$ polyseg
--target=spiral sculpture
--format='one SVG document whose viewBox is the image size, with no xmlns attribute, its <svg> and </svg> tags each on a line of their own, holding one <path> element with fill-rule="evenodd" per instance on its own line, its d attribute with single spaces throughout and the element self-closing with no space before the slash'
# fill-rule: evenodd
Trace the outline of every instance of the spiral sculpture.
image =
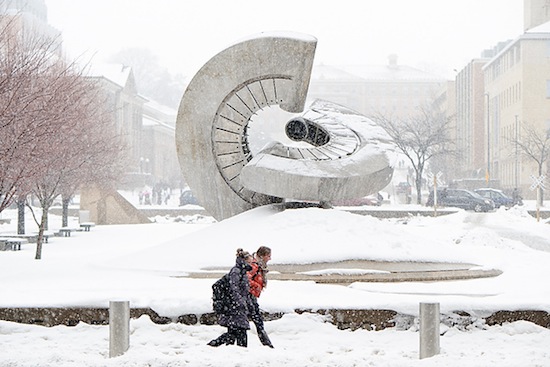
<svg viewBox="0 0 550 367">
<path fill-rule="evenodd" d="M 323 101 L 317 101 L 303 114 L 292 119 L 286 124 L 285 131 L 290 139 L 311 146 L 307 148 L 289 147 L 275 141 L 253 157 L 249 146 L 247 130 L 252 117 L 266 107 L 276 105 L 287 112 L 300 113 L 304 110 L 317 40 L 309 35 L 276 32 L 257 35 L 241 41 L 218 53 L 201 68 L 188 85 L 180 104 L 176 126 L 176 143 L 182 174 L 203 207 L 219 221 L 243 212 L 256 206 L 280 202 L 285 199 L 328 201 L 358 197 L 378 191 L 390 181 L 393 170 L 390 163 L 390 145 L 384 133 L 365 117 L 343 107 Z"/>
</svg>

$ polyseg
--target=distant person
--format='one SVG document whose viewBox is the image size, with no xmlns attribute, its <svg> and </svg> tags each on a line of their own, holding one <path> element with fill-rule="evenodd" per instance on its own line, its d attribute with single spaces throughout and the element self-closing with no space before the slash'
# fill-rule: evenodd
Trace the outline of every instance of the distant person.
<svg viewBox="0 0 550 367">
<path fill-rule="evenodd" d="M 242 347 L 247 347 L 247 330 L 251 328 L 248 320 L 251 299 L 250 294 L 250 282 L 246 272 L 252 270 L 251 262 L 253 261 L 252 255 L 240 248 L 237 249 L 235 266 L 231 269 L 228 275 L 229 284 L 228 288 L 227 301 L 228 306 L 223 313 L 218 314 L 218 324 L 228 328 L 227 332 L 207 344 L 210 346 L 217 347 L 223 344 L 227 345 L 236 344 Z"/>
<path fill-rule="evenodd" d="M 257 299 L 263 290 L 267 285 L 267 275 L 268 271 L 267 264 L 271 259 L 271 249 L 266 246 L 260 246 L 257 251 L 253 255 L 253 260 L 251 264 L 252 269 L 248 273 L 248 277 L 250 281 L 250 293 L 251 303 L 250 318 L 255 324 L 258 336 L 262 344 L 274 348 L 264 328 L 264 324 Z"/>
<path fill-rule="evenodd" d="M 146 205 L 151 205 L 151 194 L 149 190 L 147 189 L 145 189 L 143 193 L 143 198 L 145 206 Z"/>
<path fill-rule="evenodd" d="M 170 200 L 171 196 L 171 190 L 169 187 L 165 189 L 164 198 L 164 204 L 167 205 L 168 205 L 168 201 Z"/>
</svg>

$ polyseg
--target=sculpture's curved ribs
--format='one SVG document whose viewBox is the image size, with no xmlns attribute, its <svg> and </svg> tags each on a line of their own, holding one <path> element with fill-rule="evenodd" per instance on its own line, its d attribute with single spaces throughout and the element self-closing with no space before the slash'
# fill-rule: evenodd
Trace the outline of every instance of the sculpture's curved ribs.
<svg viewBox="0 0 550 367">
<path fill-rule="evenodd" d="M 268 106 L 277 105 L 289 112 L 301 112 L 304 108 L 316 44 L 315 37 L 294 33 L 266 33 L 233 45 L 215 56 L 202 67 L 189 84 L 180 104 L 176 128 L 176 145 L 183 175 L 202 205 L 217 219 L 223 219 L 242 212 L 257 205 L 280 201 L 281 199 L 249 190 L 241 184 L 240 175 L 242 168 L 253 158 L 248 143 L 247 127 L 250 120 L 256 112 Z"/>
<path fill-rule="evenodd" d="M 292 119 L 286 124 L 286 132 L 291 140 L 307 142 L 312 146 L 306 149 L 286 146 L 280 143 L 274 143 L 259 152 L 241 171 L 241 182 L 247 189 L 269 195 L 301 200 L 329 201 L 359 197 L 377 192 L 389 183 L 393 174 L 392 161 L 393 147 L 387 134 L 367 118 L 344 107 L 325 101 L 317 101 L 300 117 Z M 321 140 L 317 139 L 319 130 L 328 136 Z"/>
</svg>

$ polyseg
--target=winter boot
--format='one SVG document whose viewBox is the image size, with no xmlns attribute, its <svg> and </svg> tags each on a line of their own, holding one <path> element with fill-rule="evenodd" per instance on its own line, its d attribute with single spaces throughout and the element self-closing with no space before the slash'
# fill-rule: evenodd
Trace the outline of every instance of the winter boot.
<svg viewBox="0 0 550 367">
<path fill-rule="evenodd" d="M 222 343 L 224 342 L 219 339 L 221 338 L 219 338 L 212 340 L 206 344 L 209 346 L 216 347 L 217 347 L 225 343 Z"/>
<path fill-rule="evenodd" d="M 206 344 L 213 347 L 217 347 L 224 344 L 227 345 L 234 344 L 235 342 L 235 336 L 228 332 L 223 334 L 219 337 L 218 338 L 213 340 Z"/>
<path fill-rule="evenodd" d="M 235 334 L 236 344 L 241 347 L 247 347 L 247 330 L 243 328 L 236 328 L 235 330 Z"/>
<path fill-rule="evenodd" d="M 265 330 L 266 329 L 258 329 L 257 331 L 259 339 L 263 345 L 267 346 L 271 348 L 274 348 Z"/>
</svg>

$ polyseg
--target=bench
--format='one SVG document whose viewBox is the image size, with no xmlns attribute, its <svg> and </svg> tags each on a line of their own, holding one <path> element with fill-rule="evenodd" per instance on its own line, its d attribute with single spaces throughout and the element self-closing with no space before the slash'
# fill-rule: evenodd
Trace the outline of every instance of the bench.
<svg viewBox="0 0 550 367">
<path fill-rule="evenodd" d="M 80 226 L 85 232 L 89 232 L 91 227 L 94 227 L 95 225 L 95 223 L 93 222 L 83 222 L 79 224 L 81 225 Z"/>
<path fill-rule="evenodd" d="M 60 236 L 65 237 L 70 237 L 72 232 L 74 232 L 78 230 L 74 228 L 65 227 L 61 227 L 58 232 Z"/>
<path fill-rule="evenodd" d="M 39 233 L 35 232 L 32 234 L 28 234 L 18 235 L 15 237 L 19 237 L 28 239 L 29 242 L 33 242 L 36 243 L 38 239 L 38 234 Z M 44 243 L 48 243 L 49 241 L 49 237 L 53 236 L 54 234 L 53 232 L 49 231 L 45 231 L 43 234 L 43 241 Z"/>
<path fill-rule="evenodd" d="M 29 242 L 36 242 L 38 239 L 38 233 L 35 233 L 31 234 L 17 235 L 17 237 L 25 238 L 28 239 Z M 43 241 L 44 243 L 48 243 L 49 237 L 53 234 L 44 232 L 43 235 Z"/>
<path fill-rule="evenodd" d="M 14 237 L 7 237 L 5 238 L 0 238 L 0 243 L 2 243 L 2 250 L 10 250 L 14 251 L 21 250 L 21 244 L 24 243 L 29 243 L 26 239 Z"/>
<path fill-rule="evenodd" d="M 0 238 L 0 251 L 12 250 L 11 249 L 11 245 L 8 245 L 6 241 L 5 240 Z"/>
<path fill-rule="evenodd" d="M 49 237 L 51 237 L 55 236 L 55 233 L 52 231 L 44 231 L 43 234 L 43 238 L 45 243 L 48 243 Z M 36 236 L 38 236 L 38 233 L 35 233 Z"/>
<path fill-rule="evenodd" d="M 29 242 L 36 242 L 38 237 L 38 234 L 15 234 L 11 236 L 14 238 L 18 238 L 25 239 Z M 44 241 L 47 242 L 47 240 Z"/>
<path fill-rule="evenodd" d="M 36 240 L 37 236 L 39 235 L 35 234 L 13 234 L 15 235 L 10 235 L 10 237 L 17 238 L 25 239 L 29 242 L 37 241 Z"/>
</svg>

